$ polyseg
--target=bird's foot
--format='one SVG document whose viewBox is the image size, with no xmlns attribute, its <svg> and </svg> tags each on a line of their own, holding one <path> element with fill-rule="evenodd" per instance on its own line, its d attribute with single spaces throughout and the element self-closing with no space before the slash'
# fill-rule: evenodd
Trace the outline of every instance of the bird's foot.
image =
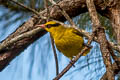
<svg viewBox="0 0 120 80">
<path fill-rule="evenodd" d="M 71 63 L 73 67 L 75 67 L 74 62 L 74 58 L 76 57 L 73 57 L 70 62 L 70 65 Z"/>
<path fill-rule="evenodd" d="M 70 63 L 70 65 L 71 63 L 74 68 L 75 66 L 72 60 L 71 59 Z"/>
</svg>

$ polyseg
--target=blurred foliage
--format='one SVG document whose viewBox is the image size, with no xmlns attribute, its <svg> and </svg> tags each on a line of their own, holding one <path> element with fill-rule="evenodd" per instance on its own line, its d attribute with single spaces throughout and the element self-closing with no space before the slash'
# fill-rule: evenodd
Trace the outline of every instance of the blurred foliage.
<svg viewBox="0 0 120 80">
<path fill-rule="evenodd" d="M 86 30 L 91 32 L 91 26 L 92 28 L 90 17 L 88 13 L 88 12 L 83 14 L 79 14 L 81 15 L 76 18 L 79 18 L 77 22 L 77 24 L 78 24 L 80 28 L 85 29 L 83 30 L 88 29 Z M 110 19 L 105 18 L 107 17 L 101 16 L 99 13 L 99 18 L 102 25 L 105 29 L 106 32 L 109 37 L 109 40 L 113 42 L 115 42 L 114 34 L 113 31 L 112 26 L 109 20 Z"/>
<path fill-rule="evenodd" d="M 117 42 L 115 40 L 115 35 L 112 28 L 111 21 L 110 23 L 109 19 L 105 18 L 107 17 L 101 16 L 99 14 L 100 21 L 103 27 L 104 27 L 106 32 L 109 37 L 109 40 L 113 42 Z"/>
<path fill-rule="evenodd" d="M 51 48 L 51 42 L 49 37 L 48 39 L 48 34 L 39 39 L 34 44 L 29 47 L 30 48 L 28 54 L 25 54 L 25 56 L 28 56 L 26 60 L 27 63 L 29 64 L 28 73 L 29 80 L 36 80 L 31 78 L 35 77 L 33 75 L 37 74 L 40 75 L 46 79 L 44 80 L 49 80 L 48 76 L 49 74 L 53 76 L 55 76 L 55 67 L 53 72 L 53 70 L 51 70 L 50 66 L 55 66 L 54 62 L 53 52 Z M 75 80 L 76 76 L 79 75 L 84 72 L 84 80 L 86 79 L 93 80 L 99 80 L 100 77 L 104 74 L 105 70 L 105 69 L 101 55 L 100 48 L 99 50 L 99 45 L 95 42 L 92 43 L 93 47 L 90 53 L 85 57 L 81 57 L 77 63 L 76 67 L 69 71 L 68 72 L 65 76 L 65 77 L 70 76 L 68 77 L 72 76 L 71 80 Z M 32 14 L 31 12 L 9 1 L 6 3 L 7 2 L 0 3 L 0 25 L 1 23 L 0 30 L 0 39 L 3 33 L 4 35 L 6 31 L 7 34 L 7 29 L 11 26 L 11 30 L 13 26 L 10 25 L 16 24 L 18 21 L 19 23 L 19 25 L 26 21 Z M 73 20 L 78 26 L 78 27 L 87 31 L 88 32 L 92 32 L 92 27 L 90 18 L 88 13 L 83 13 L 85 14 L 80 14 L 80 15 L 75 17 Z M 15 0 L 22 3 L 25 5 L 38 11 L 40 11 L 44 9 L 44 5 L 43 0 Z M 112 29 L 110 22 L 108 19 L 99 15 L 101 23 L 105 28 L 107 37 L 109 40 L 114 42 L 115 41 L 113 36 Z M 57 50 L 60 69 L 61 70 L 66 66 L 69 61 L 68 60 L 68 59 L 61 54 L 60 55 L 58 51 Z M 18 64 L 14 67 L 19 67 L 20 64 Z M 33 74 L 34 70 L 33 72 L 34 68 L 36 71 L 37 72 Z M 15 73 L 14 71 L 13 75 Z M 50 3 L 49 5 L 51 5 Z M 65 61 L 66 60 L 68 61 Z M 50 71 L 52 72 L 49 72 Z"/>
</svg>

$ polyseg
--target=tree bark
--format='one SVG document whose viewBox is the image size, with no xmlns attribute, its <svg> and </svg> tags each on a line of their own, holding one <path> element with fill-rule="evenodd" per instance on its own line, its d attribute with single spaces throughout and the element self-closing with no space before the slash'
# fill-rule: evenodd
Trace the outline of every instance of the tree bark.
<svg viewBox="0 0 120 80">
<path fill-rule="evenodd" d="M 100 46 L 100 49 L 102 53 L 104 63 L 106 67 L 106 71 L 107 79 L 110 80 L 114 80 L 115 76 L 114 78 L 114 72 L 112 66 L 111 58 L 109 57 L 111 57 L 109 47 L 108 48 L 109 44 L 107 38 L 106 40 L 105 31 L 103 27 L 102 27 L 97 13 L 93 0 L 86 0 L 87 5 L 89 13 L 90 16 L 93 24 L 92 29 L 93 27 L 92 31 L 93 30 L 94 33 L 95 31 L 95 35 L 98 39 L 98 42 Z"/>
<path fill-rule="evenodd" d="M 110 15 L 109 13 L 110 17 L 110 22 L 111 20 L 113 30 L 115 34 L 114 34 L 118 44 L 120 44 L 120 0 L 114 0 L 117 1 L 113 3 L 115 3 L 115 5 L 109 8 Z"/>
<path fill-rule="evenodd" d="M 119 69 L 120 65 L 116 65 L 116 63 L 113 63 L 112 65 L 114 73 L 114 74 L 118 74 L 120 70 L 120 67 Z M 100 80 L 108 80 L 106 71 L 105 73 Z"/>
</svg>

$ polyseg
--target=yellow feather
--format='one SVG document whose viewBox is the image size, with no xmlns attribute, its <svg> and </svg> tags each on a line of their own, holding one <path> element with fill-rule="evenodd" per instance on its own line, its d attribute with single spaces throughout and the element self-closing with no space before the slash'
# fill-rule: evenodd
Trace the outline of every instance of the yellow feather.
<svg viewBox="0 0 120 80">
<path fill-rule="evenodd" d="M 61 52 L 67 57 L 71 59 L 74 57 L 72 56 L 75 56 L 85 47 L 83 37 L 81 33 L 80 35 L 80 32 L 73 28 L 69 27 L 65 27 L 61 25 L 56 26 L 52 26 L 53 25 L 57 23 L 58 22 L 52 21 L 50 21 L 46 23 L 45 26 L 50 25 L 51 25 L 51 27 L 49 28 L 46 27 L 45 29 L 49 32 L 50 32 L 50 33 L 53 37 L 54 38 L 57 49 Z M 86 56 L 89 52 L 91 50 L 86 51 L 83 55 L 84 56 Z"/>
</svg>

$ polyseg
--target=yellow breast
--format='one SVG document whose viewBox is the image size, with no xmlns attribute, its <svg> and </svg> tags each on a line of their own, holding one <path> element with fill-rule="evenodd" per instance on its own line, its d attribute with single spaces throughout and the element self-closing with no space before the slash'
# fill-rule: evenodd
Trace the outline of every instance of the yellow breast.
<svg viewBox="0 0 120 80">
<path fill-rule="evenodd" d="M 71 59 L 74 57 L 72 56 L 75 56 L 82 50 L 84 41 L 82 36 L 80 36 L 74 33 L 73 32 L 74 29 L 72 28 L 68 28 L 65 32 L 60 39 L 55 39 L 57 38 L 54 39 L 55 41 L 56 46 L 58 49 L 60 51 L 66 56 Z"/>
</svg>

